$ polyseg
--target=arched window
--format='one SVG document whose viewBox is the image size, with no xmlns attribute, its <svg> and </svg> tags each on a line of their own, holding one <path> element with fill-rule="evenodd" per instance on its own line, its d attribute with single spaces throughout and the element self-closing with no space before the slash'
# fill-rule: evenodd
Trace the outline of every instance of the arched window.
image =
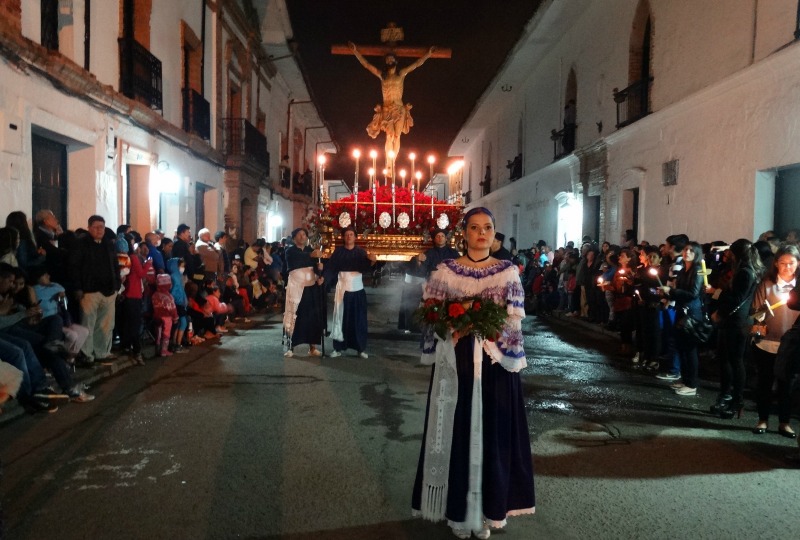
<svg viewBox="0 0 800 540">
<path fill-rule="evenodd" d="M 614 89 L 614 98 L 617 105 L 617 128 L 623 127 L 645 116 L 650 113 L 650 92 L 653 76 L 651 68 L 652 52 L 653 21 L 648 0 L 639 0 L 631 29 L 629 49 L 629 65 L 628 86 L 623 90 Z"/>
</svg>

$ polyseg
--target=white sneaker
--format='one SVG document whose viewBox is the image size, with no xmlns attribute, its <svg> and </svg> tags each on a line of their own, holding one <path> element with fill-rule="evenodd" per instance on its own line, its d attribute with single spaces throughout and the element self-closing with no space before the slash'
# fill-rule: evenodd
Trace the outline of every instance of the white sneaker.
<svg viewBox="0 0 800 540">
<path fill-rule="evenodd" d="M 631 360 L 632 363 L 634 364 L 638 364 L 640 359 L 640 353 L 637 352 Z"/>
<path fill-rule="evenodd" d="M 696 388 L 691 388 L 687 386 L 685 386 L 674 390 L 676 394 L 682 396 L 695 396 L 697 392 Z"/>
<path fill-rule="evenodd" d="M 338 351 L 334 350 L 329 355 L 329 357 L 334 358 L 342 356 L 342 353 Z"/>
<path fill-rule="evenodd" d="M 362 351 L 362 352 L 359 353 L 359 357 L 364 358 L 362 359 L 367 359 L 369 357 L 367 353 Z"/>
<path fill-rule="evenodd" d="M 288 350 L 284 353 L 284 357 L 285 357 L 289 358 L 294 356 L 294 354 L 292 350 Z"/>
<path fill-rule="evenodd" d="M 460 539 L 469 539 L 471 536 L 471 531 L 468 529 L 460 529 L 452 528 L 452 530 L 455 536 Z"/>
</svg>

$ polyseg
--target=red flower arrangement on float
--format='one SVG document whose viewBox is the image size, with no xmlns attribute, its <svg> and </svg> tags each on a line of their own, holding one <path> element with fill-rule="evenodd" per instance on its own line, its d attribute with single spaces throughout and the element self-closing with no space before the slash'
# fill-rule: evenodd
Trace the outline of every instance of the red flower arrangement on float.
<svg viewBox="0 0 800 540">
<path fill-rule="evenodd" d="M 431 298 L 427 299 L 415 312 L 415 319 L 424 325 L 432 326 L 437 335 L 444 337 L 456 332 L 460 334 L 472 333 L 478 337 L 492 341 L 496 341 L 500 337 L 502 328 L 506 321 L 508 314 L 506 307 L 491 300 L 479 297 L 470 297 L 461 299 L 441 300 Z"/>
<path fill-rule="evenodd" d="M 450 224 L 456 224 L 460 218 L 462 209 L 461 205 L 447 203 L 415 190 L 413 192 L 413 212 L 412 208 L 412 189 L 395 187 L 393 195 L 391 186 L 381 186 L 375 188 L 374 197 L 372 189 L 358 192 L 356 213 L 356 196 L 352 195 L 329 203 L 325 212 L 333 221 L 334 225 L 338 224 L 339 216 L 344 212 L 349 212 L 351 223 L 354 223 L 357 234 L 367 230 L 389 234 L 412 235 L 420 235 L 437 227 L 437 220 L 441 214 L 447 215 Z M 378 222 L 381 214 L 385 212 L 392 216 L 393 197 L 394 197 L 394 221 L 386 228 L 381 227 Z M 408 227 L 402 228 L 397 222 L 401 213 L 406 213 L 409 219 Z"/>
</svg>

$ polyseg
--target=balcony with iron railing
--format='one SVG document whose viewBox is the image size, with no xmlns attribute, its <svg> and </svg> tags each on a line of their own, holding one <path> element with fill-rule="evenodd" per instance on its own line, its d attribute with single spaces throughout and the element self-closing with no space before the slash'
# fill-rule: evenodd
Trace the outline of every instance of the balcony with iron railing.
<svg viewBox="0 0 800 540">
<path fill-rule="evenodd" d="M 576 124 L 569 124 L 564 126 L 564 128 L 558 131 L 552 128 L 550 137 L 553 142 L 553 161 L 557 161 L 573 152 L 575 148 L 576 132 Z"/>
<path fill-rule="evenodd" d="M 143 46 L 130 37 L 121 37 L 119 41 L 120 67 L 120 91 L 127 97 L 141 101 L 153 109 L 163 111 L 162 90 L 162 62 Z"/>
<path fill-rule="evenodd" d="M 190 88 L 184 88 L 182 92 L 183 94 L 183 129 L 188 133 L 193 133 L 205 140 L 210 140 L 210 105 L 208 101 L 204 99 L 202 95 Z"/>
<path fill-rule="evenodd" d="M 259 130 L 244 118 L 222 118 L 223 140 L 223 152 L 230 158 L 248 159 L 268 171 L 270 164 L 270 156 L 267 150 L 267 139 Z"/>
<path fill-rule="evenodd" d="M 649 108 L 649 95 L 653 77 L 651 76 L 645 79 L 642 79 L 633 83 L 621 91 L 614 87 L 613 94 L 614 100 L 617 105 L 617 121 L 616 126 L 618 129 L 628 125 L 646 116 L 650 113 Z"/>
</svg>

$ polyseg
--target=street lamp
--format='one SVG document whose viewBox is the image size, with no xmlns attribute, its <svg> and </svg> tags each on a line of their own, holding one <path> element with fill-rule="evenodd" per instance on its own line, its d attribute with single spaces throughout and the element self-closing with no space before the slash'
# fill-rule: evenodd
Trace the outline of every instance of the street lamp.
<svg viewBox="0 0 800 540">
<path fill-rule="evenodd" d="M 354 187 L 353 191 L 354 193 L 358 191 L 358 185 L 359 165 L 359 161 L 361 154 L 360 149 L 354 149 L 352 154 L 355 160 L 355 170 Z"/>
<path fill-rule="evenodd" d="M 402 187 L 406 188 L 405 187 L 405 180 L 407 173 L 405 169 L 401 169 L 399 172 L 399 174 L 401 178 L 402 183 Z"/>
</svg>

